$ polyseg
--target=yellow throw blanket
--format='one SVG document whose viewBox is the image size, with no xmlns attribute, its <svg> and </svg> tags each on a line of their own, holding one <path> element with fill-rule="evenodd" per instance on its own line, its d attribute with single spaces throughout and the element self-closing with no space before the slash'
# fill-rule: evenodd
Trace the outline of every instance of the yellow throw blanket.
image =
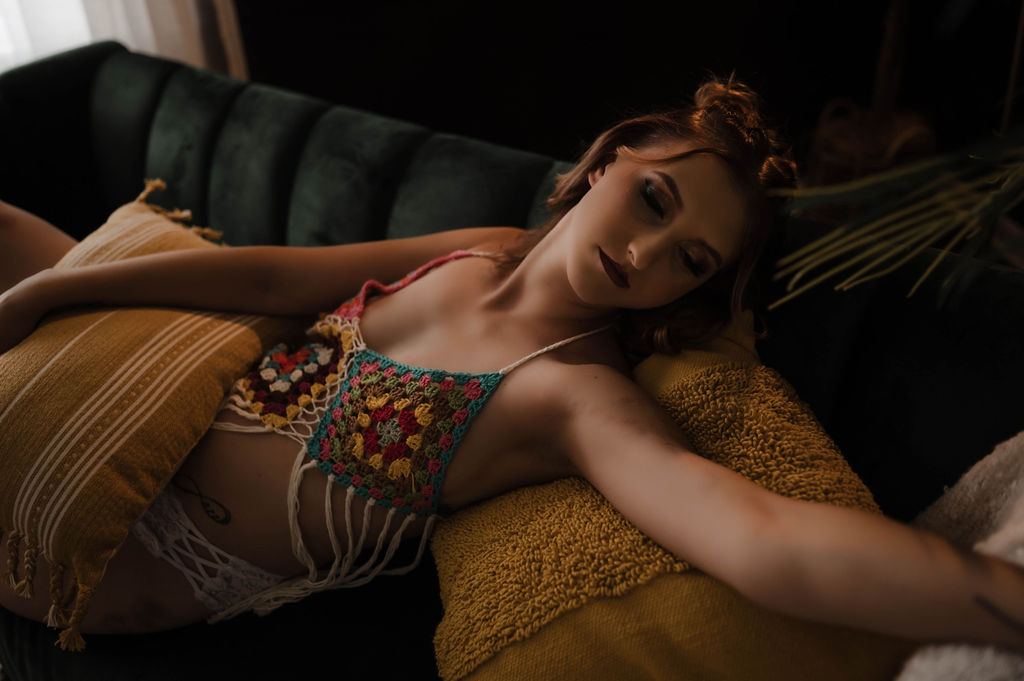
<svg viewBox="0 0 1024 681">
<path fill-rule="evenodd" d="M 432 543 L 445 611 L 434 640 L 440 674 L 445 679 L 610 679 L 634 678 L 709 679 L 891 679 L 910 649 L 908 642 L 793 619 L 761 610 L 723 584 L 693 569 L 644 536 L 582 479 L 568 479 L 516 491 L 461 511 L 440 524 Z M 879 512 L 869 491 L 854 474 L 807 407 L 779 375 L 755 361 L 751 336 L 745 343 L 722 339 L 705 349 L 671 357 L 653 357 L 639 366 L 635 376 L 686 432 L 698 451 L 779 494 Z"/>
</svg>

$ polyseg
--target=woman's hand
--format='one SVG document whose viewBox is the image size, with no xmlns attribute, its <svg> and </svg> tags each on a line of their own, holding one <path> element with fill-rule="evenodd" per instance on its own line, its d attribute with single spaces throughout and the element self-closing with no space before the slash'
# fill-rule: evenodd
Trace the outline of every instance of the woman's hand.
<svg viewBox="0 0 1024 681">
<path fill-rule="evenodd" d="M 51 309 L 52 305 L 44 291 L 44 282 L 51 280 L 52 269 L 45 269 L 23 280 L 0 295 L 0 356 L 18 344 L 34 331 L 42 317 Z"/>
</svg>

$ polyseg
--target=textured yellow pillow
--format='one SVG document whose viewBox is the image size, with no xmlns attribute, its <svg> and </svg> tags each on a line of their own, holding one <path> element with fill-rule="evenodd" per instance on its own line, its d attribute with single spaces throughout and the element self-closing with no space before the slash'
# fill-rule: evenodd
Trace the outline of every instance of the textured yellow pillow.
<svg viewBox="0 0 1024 681">
<path fill-rule="evenodd" d="M 441 678 L 480 681 L 527 679 L 631 679 L 800 681 L 821 679 L 859 681 L 891 679 L 914 646 L 909 642 L 785 617 L 756 606 L 729 587 L 670 555 L 641 533 L 582 479 L 567 479 L 510 493 L 458 513 L 439 525 L 432 544 L 445 612 L 434 639 Z M 823 501 L 878 512 L 874 501 L 807 408 L 782 378 L 757 362 L 751 333 L 727 334 L 705 347 L 673 357 L 653 357 L 638 367 L 635 377 L 689 435 L 698 451 L 778 493 L 801 499 Z"/>
<path fill-rule="evenodd" d="M 48 585 L 33 585 L 34 564 L 40 552 L 60 575 L 70 573 L 69 591 L 56 579 L 51 587 L 50 626 L 63 626 L 59 644 L 69 650 L 85 646 L 77 629 L 108 561 L 127 536 L 129 530 L 211 424 L 229 387 L 277 338 L 295 328 L 295 321 L 246 314 L 161 308 L 110 308 L 88 307 L 49 315 L 32 335 L 0 358 L 0 532 L 8 533 L 10 550 L 4 575 L 23 595 Z M 168 250 L 218 247 L 143 201 L 150 191 L 163 185 L 156 181 L 135 201 L 117 209 L 103 225 L 64 256 L 57 268 L 83 266 Z"/>
</svg>

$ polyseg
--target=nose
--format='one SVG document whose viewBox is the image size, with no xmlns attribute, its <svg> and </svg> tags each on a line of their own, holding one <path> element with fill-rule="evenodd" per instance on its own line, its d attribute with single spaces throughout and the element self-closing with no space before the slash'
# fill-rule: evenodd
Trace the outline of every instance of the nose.
<svg viewBox="0 0 1024 681">
<path fill-rule="evenodd" d="M 635 236 L 630 242 L 627 251 L 629 261 L 634 269 L 640 271 L 648 268 L 657 260 L 664 248 L 663 239 L 653 234 L 649 233 Z"/>
</svg>

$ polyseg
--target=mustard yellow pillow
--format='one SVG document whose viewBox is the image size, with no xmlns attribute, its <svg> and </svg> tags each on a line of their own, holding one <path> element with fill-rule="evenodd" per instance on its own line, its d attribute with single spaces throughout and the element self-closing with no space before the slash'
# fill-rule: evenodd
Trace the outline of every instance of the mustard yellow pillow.
<svg viewBox="0 0 1024 681">
<path fill-rule="evenodd" d="M 729 587 L 672 556 L 636 529 L 583 479 L 567 479 L 510 493 L 455 514 L 439 525 L 432 543 L 445 613 L 434 638 L 439 672 L 444 680 L 505 681 L 518 679 L 611 680 L 642 678 L 705 681 L 890 680 L 914 646 L 911 642 L 797 620 L 758 607 Z M 810 412 L 781 377 L 758 363 L 751 334 L 738 334 L 674 357 L 654 357 L 637 368 L 636 378 L 688 434 L 698 451 L 782 495 L 878 511 L 869 491 L 855 475 Z"/>
<path fill-rule="evenodd" d="M 276 339 L 294 329 L 297 321 L 240 313 L 158 308 L 122 308 L 84 307 L 48 316 L 30 337 L 0 357 L 0 530 L 7 534 L 11 551 L 4 578 L 16 582 L 19 593 L 30 594 L 33 588 L 34 564 L 39 553 L 59 572 L 70 573 L 71 591 L 65 594 L 58 580 L 51 588 L 50 625 L 66 627 L 59 638 L 62 648 L 80 649 L 85 645 L 77 629 L 108 561 L 127 536 L 129 530 L 211 424 L 229 387 Z M 219 247 L 170 219 L 164 210 L 145 204 L 146 194 L 162 185 L 153 181 L 138 199 L 115 210 L 106 223 L 69 251 L 55 267 L 62 268 L 101 263 L 167 250 Z"/>
</svg>

